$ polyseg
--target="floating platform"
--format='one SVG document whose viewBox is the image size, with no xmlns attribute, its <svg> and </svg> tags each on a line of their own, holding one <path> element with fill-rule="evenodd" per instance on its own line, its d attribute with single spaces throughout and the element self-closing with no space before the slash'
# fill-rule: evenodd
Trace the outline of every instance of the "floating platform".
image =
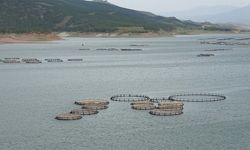
<svg viewBox="0 0 250 150">
<path fill-rule="evenodd" d="M 27 63 L 34 64 L 43 63 L 41 61 L 35 58 L 24 58 L 23 57 L 22 62 Z"/>
<path fill-rule="evenodd" d="M 72 114 L 83 115 L 93 115 L 98 113 L 98 111 L 93 109 L 75 109 L 69 112 Z"/>
<path fill-rule="evenodd" d="M 114 48 L 99 48 L 95 50 L 99 51 L 118 51 L 120 49 Z"/>
<path fill-rule="evenodd" d="M 55 117 L 55 119 L 60 120 L 78 120 L 82 118 L 82 116 L 77 114 L 66 113 L 64 114 L 60 114 Z"/>
</svg>

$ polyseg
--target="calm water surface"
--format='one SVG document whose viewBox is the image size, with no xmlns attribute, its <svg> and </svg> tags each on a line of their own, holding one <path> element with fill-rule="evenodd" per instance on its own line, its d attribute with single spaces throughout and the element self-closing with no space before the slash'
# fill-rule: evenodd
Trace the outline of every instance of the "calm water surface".
<svg viewBox="0 0 250 150">
<path fill-rule="evenodd" d="M 188 150 L 250 150 L 250 50 L 249 46 L 236 46 L 202 45 L 198 42 L 203 39 L 216 37 L 220 38 L 229 37 L 250 37 L 246 35 L 200 35 L 198 36 L 183 36 L 160 38 L 70 38 L 60 41 L 44 43 L 0 45 L 0 60 L 6 57 L 35 58 L 41 59 L 50 58 L 60 58 L 65 60 L 69 58 L 83 58 L 83 62 L 75 62 L 31 64 L 0 64 L 0 150 L 70 150 L 74 149 L 93 150 L 153 150 Z M 54 119 L 55 115 L 65 112 L 78 107 L 73 104 L 75 100 L 87 98 L 107 98 L 120 93 L 143 94 L 153 97 L 167 96 L 184 92 L 201 93 L 199 92 L 220 93 L 228 96 L 225 101 L 209 103 L 185 103 L 184 115 L 169 117 L 159 117 L 150 115 L 147 111 L 139 111 L 131 110 L 128 103 L 110 102 L 109 109 L 105 110 L 94 116 L 87 116 L 77 121 L 58 121 Z M 112 51 L 96 51 L 97 48 L 143 48 L 143 51 L 132 52 Z M 227 51 L 204 52 L 204 50 L 218 48 L 231 49 Z M 196 57 L 202 53 L 214 53 L 215 57 Z M 89 51 L 79 50 L 83 41 L 85 44 L 84 48 L 90 48 Z M 137 47 L 131 47 L 130 44 L 146 45 Z"/>
</svg>

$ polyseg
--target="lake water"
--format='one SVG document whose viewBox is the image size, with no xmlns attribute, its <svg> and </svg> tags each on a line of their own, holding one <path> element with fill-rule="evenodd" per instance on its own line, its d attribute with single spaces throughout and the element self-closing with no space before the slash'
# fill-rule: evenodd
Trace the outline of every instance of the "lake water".
<svg viewBox="0 0 250 150">
<path fill-rule="evenodd" d="M 75 149 L 92 150 L 161 150 L 165 149 L 172 150 L 246 150 L 250 148 L 250 48 L 246 45 L 233 45 L 229 46 L 200 44 L 200 39 L 236 37 L 250 37 L 246 35 L 198 35 L 196 36 L 185 36 L 154 38 L 68 38 L 61 41 L 27 44 L 8 44 L 0 45 L 0 60 L 6 57 L 35 58 L 43 60 L 47 58 L 59 58 L 65 60 L 69 58 L 82 58 L 83 62 L 75 62 L 28 64 L 0 64 L 0 150 L 71 150 Z M 144 94 L 153 97 L 167 96 L 182 92 L 189 93 L 219 93 L 228 97 L 225 101 L 206 103 L 185 103 L 183 115 L 167 117 L 152 116 L 146 111 L 131 110 L 129 103 L 110 102 L 109 108 L 93 116 L 84 116 L 81 120 L 73 121 L 60 121 L 53 119 L 57 115 L 78 107 L 73 104 L 75 100 L 90 98 L 103 98 L 108 99 L 114 95 L 123 93 Z M 143 48 L 143 51 L 97 51 L 98 48 Z M 203 53 L 214 53 L 214 57 L 196 57 Z M 230 50 L 207 52 L 203 50 L 227 48 Z M 91 50 L 78 50 L 82 48 L 88 48 Z M 140 46 L 132 47 L 133 43 Z M 81 46 L 84 41 L 84 47 Z"/>
</svg>

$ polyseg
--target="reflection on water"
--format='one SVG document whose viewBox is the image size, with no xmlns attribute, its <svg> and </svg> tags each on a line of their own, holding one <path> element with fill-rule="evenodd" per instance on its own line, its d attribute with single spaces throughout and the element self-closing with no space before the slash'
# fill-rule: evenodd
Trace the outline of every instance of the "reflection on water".
<svg viewBox="0 0 250 150">
<path fill-rule="evenodd" d="M 40 60 L 57 58 L 64 60 L 78 58 L 84 60 L 79 62 L 48 63 L 44 62 L 39 64 L 0 64 L 0 119 L 0 149 L 7 150 L 16 149 L 20 150 L 49 149 L 57 150 L 82 149 L 107 149 L 111 150 L 124 149 L 148 150 L 155 149 L 181 150 L 192 149 L 212 150 L 210 149 L 231 150 L 240 149 L 245 150 L 250 148 L 249 142 L 250 134 L 249 118 L 250 112 L 250 54 L 249 47 L 244 45 L 201 45 L 199 39 L 216 38 L 247 38 L 247 35 L 200 35 L 198 36 L 183 36 L 163 38 L 69 38 L 65 40 L 40 44 L 26 44 L 0 45 L 0 59 L 9 57 L 30 58 L 36 58 Z M 153 97 L 167 96 L 181 92 L 190 93 L 204 92 L 215 93 L 220 93 L 228 97 L 225 101 L 209 103 L 185 103 L 184 114 L 180 116 L 168 117 L 156 117 L 142 111 L 131 110 L 128 103 L 110 102 L 110 108 L 95 116 L 87 116 L 78 121 L 62 122 L 54 119 L 55 115 L 78 107 L 73 104 L 75 100 L 86 98 L 108 98 L 113 95 L 122 93 L 143 94 Z M 231 49 L 227 51 L 210 51 L 215 57 L 196 57 L 207 49 Z M 142 49 L 142 51 L 96 51 L 103 48 L 111 48 L 124 49 L 135 48 Z M 84 47 L 80 44 L 84 41 Z"/>
</svg>

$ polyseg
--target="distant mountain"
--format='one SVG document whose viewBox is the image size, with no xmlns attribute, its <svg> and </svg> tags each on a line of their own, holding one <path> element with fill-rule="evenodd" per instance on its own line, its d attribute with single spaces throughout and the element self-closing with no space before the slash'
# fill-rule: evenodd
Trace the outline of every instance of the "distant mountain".
<svg viewBox="0 0 250 150">
<path fill-rule="evenodd" d="M 242 24 L 246 24 L 250 25 L 250 16 L 249 18 L 250 12 L 250 5 L 240 8 L 232 10 L 227 12 L 221 13 L 215 15 L 209 16 L 206 17 L 208 21 L 211 21 L 217 23 L 225 23 Z"/>
<path fill-rule="evenodd" d="M 159 16 L 149 13 L 122 8 L 101 0 L 90 1 L 78 0 L 0 0 L 0 32 L 35 32 L 66 31 L 93 32 L 111 32 L 115 31 L 126 32 L 137 32 L 160 31 L 172 31 L 176 29 L 201 29 L 201 25 L 197 23 L 181 21 L 173 17 L 165 17 Z"/>
<path fill-rule="evenodd" d="M 210 16 L 215 15 L 217 14 L 231 11 L 237 8 L 238 7 L 230 6 L 199 6 L 201 7 L 196 7 L 188 10 L 172 12 L 159 12 L 160 15 L 167 16 L 174 16 L 180 19 L 188 20 L 201 21 L 205 21 L 207 20 L 203 18 L 206 16 Z"/>
<path fill-rule="evenodd" d="M 199 7 L 186 11 L 176 12 L 168 13 L 164 13 L 164 16 L 175 16 L 181 19 L 185 19 L 184 20 L 188 19 L 196 21 L 202 22 L 206 21 L 216 23 L 223 23 L 242 24 L 249 24 L 250 26 L 250 16 L 249 18 L 250 10 L 250 5 L 240 8 L 235 7 L 231 6 L 225 6 L 205 7 Z"/>
</svg>

